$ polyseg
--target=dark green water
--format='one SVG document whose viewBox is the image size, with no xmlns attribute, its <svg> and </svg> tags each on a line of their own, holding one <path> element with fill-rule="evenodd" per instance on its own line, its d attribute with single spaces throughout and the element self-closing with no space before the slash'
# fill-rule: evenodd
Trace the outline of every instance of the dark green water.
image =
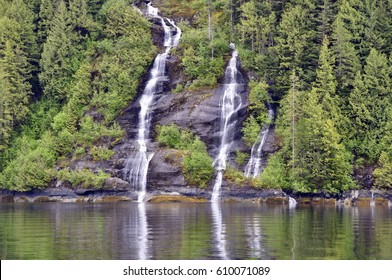
<svg viewBox="0 0 392 280">
<path fill-rule="evenodd" d="M 46 204 L 0 204 L 0 259 L 226 259 L 392 259 L 392 208 L 382 207 L 299 207 L 290 210 L 287 206 L 271 206 L 255 204 L 230 203 L 226 204 L 197 204 L 173 203 L 151 204 L 125 203 L 83 204 L 50 203 Z"/>
</svg>

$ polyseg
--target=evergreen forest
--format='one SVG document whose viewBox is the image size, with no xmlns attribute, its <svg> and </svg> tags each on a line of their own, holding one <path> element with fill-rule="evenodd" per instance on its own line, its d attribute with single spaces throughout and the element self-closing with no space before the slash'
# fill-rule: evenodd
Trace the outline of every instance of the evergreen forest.
<svg viewBox="0 0 392 280">
<path fill-rule="evenodd" d="M 173 51 L 184 79 L 171 94 L 187 91 L 196 94 L 216 88 L 224 74 L 230 50 L 229 43 L 234 42 L 239 53 L 242 67 L 249 77 L 249 98 L 248 115 L 241 132 L 243 140 L 250 148 L 267 120 L 268 103 L 278 108 L 274 123 L 275 131 L 275 152 L 268 157 L 268 164 L 259 177 L 254 179 L 244 178 L 243 170 L 235 166 L 226 170 L 226 179 L 258 188 L 279 188 L 292 191 L 337 193 L 358 188 L 392 188 L 392 0 L 157 0 L 153 3 L 164 15 L 174 19 L 182 31 L 181 45 Z M 104 170 L 69 168 L 76 159 L 86 158 L 99 162 L 109 160 L 114 154 L 113 147 L 127 134 L 117 121 L 118 116 L 137 95 L 144 76 L 158 51 L 152 34 L 153 24 L 133 6 L 140 6 L 145 2 L 137 0 L 0 0 L 0 188 L 17 191 L 46 188 L 55 180 L 67 180 L 73 186 L 98 188 L 112 175 Z M 203 188 L 213 176 L 212 161 L 201 141 L 189 133 L 173 126 L 158 128 L 157 142 L 183 151 L 186 155 L 183 165 L 185 179 Z M 238 152 L 237 159 L 239 167 L 249 155 Z M 189 146 L 180 146 L 187 139 Z"/>
</svg>

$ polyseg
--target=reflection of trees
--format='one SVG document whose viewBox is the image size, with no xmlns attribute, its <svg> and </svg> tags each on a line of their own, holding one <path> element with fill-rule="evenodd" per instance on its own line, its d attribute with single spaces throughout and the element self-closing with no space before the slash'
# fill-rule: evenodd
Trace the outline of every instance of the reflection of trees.
<svg viewBox="0 0 392 280">
<path fill-rule="evenodd" d="M 0 259 L 185 259 L 228 258 L 237 259 L 289 259 L 293 258 L 298 259 L 390 259 L 392 250 L 392 212 L 389 208 L 375 207 L 301 207 L 291 210 L 284 206 L 273 206 L 241 203 L 219 204 L 217 208 L 212 208 L 212 204 L 175 204 L 171 203 L 153 204 L 122 203 L 92 204 L 85 203 L 81 204 L 50 203 L 46 204 L 0 204 Z"/>
<path fill-rule="evenodd" d="M 212 243 L 210 231 L 210 217 L 208 211 L 208 204 L 163 203 L 165 204 L 154 204 L 153 210 L 149 215 L 150 220 L 154 229 L 154 259 L 203 259 L 208 258 L 211 254 L 211 245 Z"/>
<path fill-rule="evenodd" d="M 281 259 L 318 259 L 353 259 L 352 250 L 352 235 L 351 220 L 347 213 L 343 210 L 338 208 L 324 206 L 326 207 L 304 207 L 291 211 L 281 208 L 276 208 L 272 210 L 273 214 L 269 214 L 266 218 L 267 220 L 264 225 L 268 247 L 273 253 L 274 258 Z M 273 218 L 277 222 L 270 222 Z"/>
<path fill-rule="evenodd" d="M 386 259 L 391 258 L 390 253 L 392 249 L 389 250 L 389 256 L 385 255 L 385 248 L 391 248 L 392 238 L 392 231 L 391 226 L 385 228 L 385 224 L 390 223 L 384 216 L 388 216 L 389 211 L 383 212 L 387 209 L 376 207 L 354 207 L 352 211 L 352 216 L 354 235 L 354 254 L 357 259 Z M 383 215 L 376 215 L 381 213 Z"/>
</svg>

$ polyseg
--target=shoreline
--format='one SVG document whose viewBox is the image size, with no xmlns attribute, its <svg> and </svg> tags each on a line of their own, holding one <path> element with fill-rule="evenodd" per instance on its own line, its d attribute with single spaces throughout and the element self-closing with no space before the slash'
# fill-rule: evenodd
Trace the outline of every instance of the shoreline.
<svg viewBox="0 0 392 280">
<path fill-rule="evenodd" d="M 379 206 L 392 207 L 392 190 L 353 190 L 337 195 L 331 195 L 323 193 L 295 193 L 287 194 L 281 190 L 244 188 L 235 190 L 226 189 L 222 191 L 221 200 L 223 203 L 232 202 L 243 202 L 282 205 L 289 205 L 289 197 L 294 198 L 299 205 L 323 205 L 336 206 L 340 205 L 351 206 Z M 41 190 L 33 190 L 25 192 L 21 192 L 5 190 L 0 190 L 0 203 L 33 203 L 54 202 L 75 203 L 98 202 L 136 202 L 138 197 L 138 192 L 127 190 L 108 190 L 57 188 L 48 188 Z M 145 202 L 152 203 L 179 202 L 187 202 L 191 203 L 210 202 L 211 191 L 190 187 L 177 189 L 173 187 L 162 190 L 154 190 L 146 195 Z"/>
</svg>

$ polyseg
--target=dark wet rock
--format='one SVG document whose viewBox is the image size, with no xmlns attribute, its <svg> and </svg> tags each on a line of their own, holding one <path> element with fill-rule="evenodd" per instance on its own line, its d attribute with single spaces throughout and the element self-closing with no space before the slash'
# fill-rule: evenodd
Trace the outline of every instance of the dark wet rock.
<svg viewBox="0 0 392 280">
<path fill-rule="evenodd" d="M 0 193 L 0 202 L 3 203 L 13 203 L 14 201 L 14 196 L 11 194 L 7 194 L 1 195 Z"/>
<path fill-rule="evenodd" d="M 164 189 L 167 187 L 186 187 L 187 185 L 186 181 L 182 174 L 181 164 L 182 160 L 182 156 L 175 150 L 166 149 L 162 149 L 157 151 L 154 155 L 150 162 L 149 168 L 148 179 L 147 185 L 148 191 L 160 189 Z"/>
<path fill-rule="evenodd" d="M 130 188 L 130 184 L 127 182 L 119 178 L 108 178 L 107 180 L 106 178 L 104 185 L 102 189 L 105 190 L 122 190 L 122 191 L 131 189 Z"/>
<path fill-rule="evenodd" d="M 33 202 L 50 202 L 52 201 L 50 197 L 46 196 L 39 196 L 35 198 L 34 198 Z"/>
</svg>

